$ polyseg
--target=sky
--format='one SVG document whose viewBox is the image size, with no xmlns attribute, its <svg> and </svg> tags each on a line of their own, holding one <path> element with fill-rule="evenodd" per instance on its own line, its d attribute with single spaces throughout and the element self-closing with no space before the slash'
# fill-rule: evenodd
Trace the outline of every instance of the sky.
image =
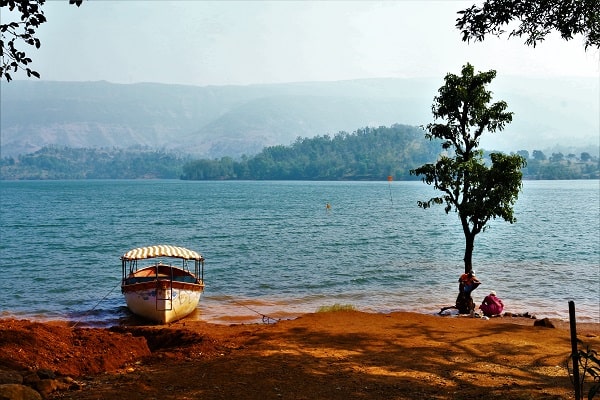
<svg viewBox="0 0 600 400">
<path fill-rule="evenodd" d="M 37 30 L 43 47 L 27 51 L 33 61 L 32 68 L 42 74 L 42 80 L 77 81 L 107 81 L 117 83 L 151 82 L 198 85 L 237 85 L 378 78 L 444 77 L 448 72 L 459 74 L 462 65 L 469 61 L 479 71 L 495 69 L 499 75 L 543 77 L 600 76 L 600 56 L 597 50 L 584 51 L 583 36 L 566 42 L 556 33 L 535 48 L 524 45 L 525 38 L 489 37 L 483 42 L 462 43 L 460 32 L 455 28 L 456 12 L 471 5 L 474 1 L 200 1 L 102 1 L 86 0 L 79 8 L 64 1 L 47 1 L 43 8 L 48 21 Z"/>
</svg>

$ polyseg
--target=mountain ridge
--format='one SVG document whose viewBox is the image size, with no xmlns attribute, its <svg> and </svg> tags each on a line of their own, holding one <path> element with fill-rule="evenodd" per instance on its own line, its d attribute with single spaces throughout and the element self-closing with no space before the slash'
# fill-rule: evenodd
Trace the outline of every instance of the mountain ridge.
<svg viewBox="0 0 600 400">
<path fill-rule="evenodd" d="M 16 81 L 2 84 L 0 112 L 0 150 L 3 157 L 29 153 L 48 145 L 63 145 L 71 147 L 120 147 L 143 146 L 182 152 L 203 158 L 257 154 L 265 146 L 290 144 L 299 137 L 312 137 L 367 127 L 390 126 L 396 123 L 419 126 L 432 122 L 431 105 L 439 87 L 443 85 L 443 79 L 423 78 L 376 78 L 370 79 L 327 82 L 305 82 L 235 86 L 191 86 L 154 83 L 117 84 L 104 81 L 90 82 Z M 486 136 L 481 143 L 487 148 L 507 151 L 572 145 L 578 141 L 583 146 L 596 145 L 599 128 L 598 81 L 591 78 L 549 79 L 532 79 L 499 77 L 489 86 L 494 94 L 493 101 L 506 100 L 509 110 L 515 112 L 514 120 L 503 133 Z"/>
</svg>

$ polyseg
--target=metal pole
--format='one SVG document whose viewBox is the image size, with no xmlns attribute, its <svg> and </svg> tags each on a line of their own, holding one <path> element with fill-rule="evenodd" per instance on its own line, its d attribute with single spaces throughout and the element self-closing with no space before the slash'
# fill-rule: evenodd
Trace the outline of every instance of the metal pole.
<svg viewBox="0 0 600 400">
<path fill-rule="evenodd" d="M 572 349 L 573 371 L 573 377 L 575 393 L 575 400 L 582 400 L 581 391 L 579 371 L 579 355 L 577 341 L 576 325 L 575 312 L 575 305 L 573 301 L 569 301 L 569 315 L 570 325 L 571 343 Z"/>
</svg>

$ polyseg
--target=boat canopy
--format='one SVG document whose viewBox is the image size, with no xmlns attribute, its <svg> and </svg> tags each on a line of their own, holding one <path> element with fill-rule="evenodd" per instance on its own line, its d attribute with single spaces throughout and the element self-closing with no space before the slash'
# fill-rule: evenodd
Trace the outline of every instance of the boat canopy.
<svg viewBox="0 0 600 400">
<path fill-rule="evenodd" d="M 154 246 L 142 247 L 133 249 L 124 254 L 120 259 L 124 261 L 130 261 L 137 260 L 160 257 L 169 257 L 178 258 L 186 260 L 204 261 L 202 255 L 194 251 L 181 247 L 166 245 L 156 245 Z"/>
</svg>

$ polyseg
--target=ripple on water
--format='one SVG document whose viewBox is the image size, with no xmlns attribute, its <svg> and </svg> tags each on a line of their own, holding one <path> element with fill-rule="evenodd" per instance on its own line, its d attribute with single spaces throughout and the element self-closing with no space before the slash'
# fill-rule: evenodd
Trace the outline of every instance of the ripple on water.
<svg viewBox="0 0 600 400">
<path fill-rule="evenodd" d="M 358 309 L 375 312 L 402 311 L 434 312 L 455 301 L 458 275 L 462 272 L 464 239 L 455 213 L 445 214 L 441 207 L 422 211 L 415 203 L 435 193 L 420 182 L 333 182 L 191 182 L 169 181 L 95 181 L 1 182 L 0 223 L 0 258 L 3 270 L 14 279 L 0 281 L 0 313 L 115 322 L 129 317 L 118 287 L 121 270 L 119 256 L 131 248 L 159 243 L 177 244 L 198 250 L 206 257 L 206 289 L 197 318 L 223 320 L 229 315 L 254 313 L 237 303 L 250 301 L 258 313 L 284 315 L 315 311 L 322 305 L 351 304 Z M 515 207 L 516 225 L 493 220 L 489 229 L 475 239 L 474 268 L 483 284 L 473 295 L 477 303 L 491 290 L 496 290 L 505 302 L 507 311 L 533 313 L 543 317 L 568 318 L 568 300 L 575 301 L 579 319 L 600 322 L 599 264 L 600 258 L 598 240 L 600 221 L 598 208 L 588 204 L 600 204 L 598 182 L 524 182 L 524 189 Z M 333 206 L 329 212 L 324 209 L 327 201 Z"/>
</svg>

